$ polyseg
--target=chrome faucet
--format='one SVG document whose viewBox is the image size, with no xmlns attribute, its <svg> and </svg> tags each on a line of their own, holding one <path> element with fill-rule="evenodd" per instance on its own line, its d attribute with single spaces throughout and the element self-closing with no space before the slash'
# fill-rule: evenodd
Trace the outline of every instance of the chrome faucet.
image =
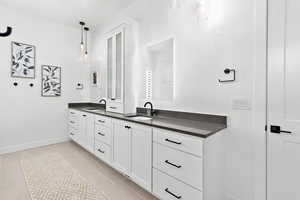
<svg viewBox="0 0 300 200">
<path fill-rule="evenodd" d="M 150 110 L 151 108 L 150 113 L 152 117 L 155 113 L 156 113 L 153 108 L 153 104 L 150 102 L 146 102 L 144 105 L 145 108 L 149 103 L 150 106 Z"/>
</svg>

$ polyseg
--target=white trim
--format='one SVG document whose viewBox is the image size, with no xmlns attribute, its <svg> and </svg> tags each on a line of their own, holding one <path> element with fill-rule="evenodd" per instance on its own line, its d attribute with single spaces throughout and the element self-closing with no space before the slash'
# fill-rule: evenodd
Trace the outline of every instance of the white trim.
<svg viewBox="0 0 300 200">
<path fill-rule="evenodd" d="M 252 129 L 252 147 L 251 170 L 251 184 L 252 188 L 250 188 L 252 196 L 248 198 L 255 200 L 266 200 L 267 182 L 266 176 L 267 174 L 267 168 L 266 164 L 267 154 L 267 138 L 266 133 L 264 129 L 267 122 L 267 60 L 268 58 L 267 53 L 268 13 L 268 0 L 255 0 L 256 5 L 255 8 L 255 21 L 256 25 L 255 36 L 256 40 L 255 47 L 255 67 L 253 72 L 254 76 L 253 81 L 253 100 Z"/>
<path fill-rule="evenodd" d="M 63 138 L 57 138 L 45 140 L 41 140 L 33 142 L 21 144 L 16 145 L 12 145 L 0 148 L 0 155 L 8 153 L 12 153 L 15 152 L 29 149 L 43 146 L 47 146 L 48 145 L 60 143 L 69 141 L 70 139 L 69 137 L 65 137 Z"/>
</svg>

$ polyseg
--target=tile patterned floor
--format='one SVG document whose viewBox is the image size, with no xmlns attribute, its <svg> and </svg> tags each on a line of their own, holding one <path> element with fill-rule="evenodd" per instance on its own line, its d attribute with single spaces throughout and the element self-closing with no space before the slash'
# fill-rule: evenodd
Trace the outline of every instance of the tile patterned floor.
<svg viewBox="0 0 300 200">
<path fill-rule="evenodd" d="M 65 143 L 57 144 L 9 154 L 0 155 L 0 200 L 31 200 L 27 188 L 20 163 L 23 153 L 29 153 L 33 155 L 38 155 L 47 152 L 56 152 L 62 155 L 83 177 L 103 191 L 103 193 L 108 200 L 157 200 L 156 198 L 117 172 L 77 145 L 72 142 L 67 142 Z"/>
</svg>

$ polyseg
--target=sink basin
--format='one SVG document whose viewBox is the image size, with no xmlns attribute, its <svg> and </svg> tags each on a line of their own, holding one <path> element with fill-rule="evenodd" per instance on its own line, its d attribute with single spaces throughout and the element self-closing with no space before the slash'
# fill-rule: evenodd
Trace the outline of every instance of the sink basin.
<svg viewBox="0 0 300 200">
<path fill-rule="evenodd" d="M 81 110 L 90 111 L 102 111 L 104 109 L 94 108 L 84 108 Z"/>
<path fill-rule="evenodd" d="M 153 119 L 151 117 L 139 116 L 131 116 L 130 118 L 134 120 L 141 120 L 142 121 L 149 120 Z"/>
</svg>

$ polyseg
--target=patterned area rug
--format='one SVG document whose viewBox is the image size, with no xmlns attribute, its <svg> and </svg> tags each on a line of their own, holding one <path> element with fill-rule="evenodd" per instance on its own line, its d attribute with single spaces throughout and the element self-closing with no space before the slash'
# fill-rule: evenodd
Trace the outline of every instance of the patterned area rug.
<svg viewBox="0 0 300 200">
<path fill-rule="evenodd" d="M 21 163 L 26 181 L 32 200 L 106 200 L 101 193 L 97 192 L 96 187 L 93 185 L 88 183 L 60 154 L 56 153 L 53 153 L 36 156 L 24 156 Z"/>
</svg>

